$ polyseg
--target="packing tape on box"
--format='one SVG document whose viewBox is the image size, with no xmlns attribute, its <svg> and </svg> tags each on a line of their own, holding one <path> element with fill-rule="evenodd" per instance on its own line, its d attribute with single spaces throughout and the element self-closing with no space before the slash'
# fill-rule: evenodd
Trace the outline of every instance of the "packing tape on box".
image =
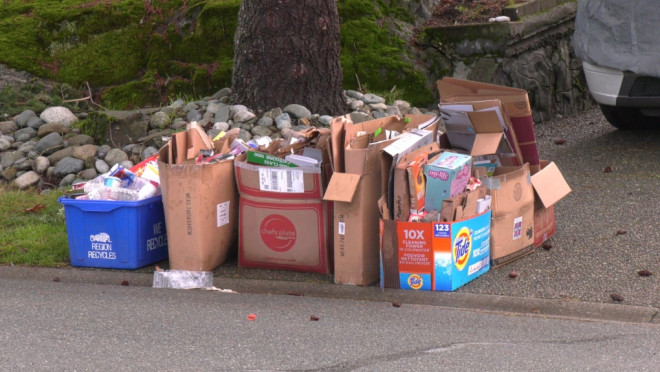
<svg viewBox="0 0 660 372">
<path fill-rule="evenodd" d="M 501 182 L 499 178 L 485 177 L 480 179 L 482 183 L 487 189 L 492 190 L 499 190 L 501 186 Z"/>
</svg>

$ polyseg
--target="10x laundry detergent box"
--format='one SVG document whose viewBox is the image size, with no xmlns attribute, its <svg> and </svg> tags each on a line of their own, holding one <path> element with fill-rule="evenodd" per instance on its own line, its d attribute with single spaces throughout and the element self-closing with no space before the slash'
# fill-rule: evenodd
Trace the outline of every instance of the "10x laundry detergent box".
<svg viewBox="0 0 660 372">
<path fill-rule="evenodd" d="M 453 291 L 488 271 L 490 267 L 490 229 L 491 211 L 489 210 L 471 218 L 450 222 L 411 222 L 388 220 L 380 220 L 381 251 L 381 287 L 386 288 L 444 291 Z"/>
</svg>

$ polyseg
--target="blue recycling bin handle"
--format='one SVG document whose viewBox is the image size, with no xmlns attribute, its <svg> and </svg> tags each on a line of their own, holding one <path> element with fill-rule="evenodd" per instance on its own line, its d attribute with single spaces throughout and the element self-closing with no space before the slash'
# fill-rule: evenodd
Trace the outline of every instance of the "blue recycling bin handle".
<svg viewBox="0 0 660 372">
<path fill-rule="evenodd" d="M 57 199 L 59 203 L 65 205 L 71 205 L 88 212 L 110 212 L 122 207 L 138 207 L 153 202 L 155 198 L 163 198 L 159 195 L 154 197 L 137 201 L 123 201 L 101 200 L 78 200 L 64 196 Z"/>
</svg>

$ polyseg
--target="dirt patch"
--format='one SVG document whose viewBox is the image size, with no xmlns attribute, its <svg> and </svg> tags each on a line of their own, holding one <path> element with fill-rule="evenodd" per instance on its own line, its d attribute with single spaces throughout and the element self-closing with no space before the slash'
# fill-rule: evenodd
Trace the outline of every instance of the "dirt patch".
<svg viewBox="0 0 660 372">
<path fill-rule="evenodd" d="M 425 26 L 447 26 L 463 24 L 488 22 L 490 18 L 501 16 L 504 8 L 509 4 L 509 0 L 444 0 L 434 8 L 433 18 L 426 23 Z"/>
</svg>

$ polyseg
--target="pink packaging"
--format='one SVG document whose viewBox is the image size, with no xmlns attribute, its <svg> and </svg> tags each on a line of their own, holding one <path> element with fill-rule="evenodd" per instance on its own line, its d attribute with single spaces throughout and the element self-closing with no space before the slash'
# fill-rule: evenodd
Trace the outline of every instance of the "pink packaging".
<svg viewBox="0 0 660 372">
<path fill-rule="evenodd" d="M 457 195 L 465 190 L 469 182 L 471 174 L 472 156 L 446 151 L 434 159 L 429 160 L 429 162 L 424 168 L 424 174 L 426 178 L 426 210 L 431 211 L 435 210 L 439 212 L 442 208 L 442 201 Z"/>
</svg>

